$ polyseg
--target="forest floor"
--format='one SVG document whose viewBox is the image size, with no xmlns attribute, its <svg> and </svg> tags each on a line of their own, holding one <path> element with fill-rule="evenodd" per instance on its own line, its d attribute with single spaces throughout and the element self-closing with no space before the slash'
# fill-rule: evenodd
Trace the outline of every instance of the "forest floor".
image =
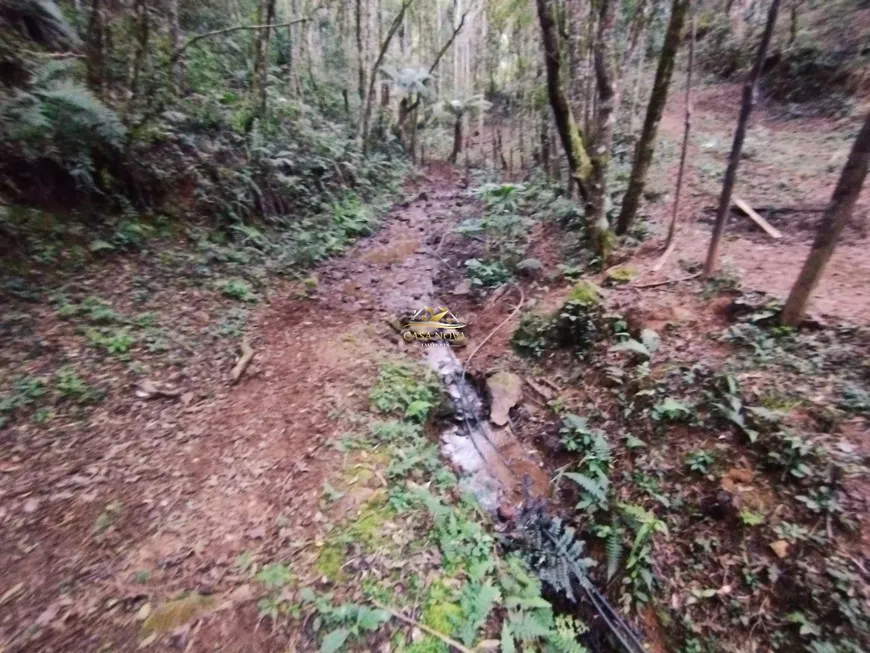
<svg viewBox="0 0 870 653">
<path fill-rule="evenodd" d="M 481 591 L 471 563 L 494 548 L 487 518 L 457 506 L 447 526 L 414 495 L 418 484 L 445 498 L 458 496 L 435 447 L 439 416 L 419 426 L 414 411 L 433 409 L 432 378 L 416 367 L 422 348 L 402 342 L 389 323 L 428 304 L 444 304 L 467 321 L 471 348 L 512 313 L 517 301 L 510 292 L 464 288 L 464 260 L 485 254 L 479 242 L 453 233 L 453 228 L 483 211 L 460 172 L 435 164 L 409 183 L 379 229 L 302 281 L 263 280 L 261 286 L 225 283 L 248 264 L 218 244 L 188 251 L 181 245 L 110 257 L 49 290 L 18 285 L 1 324 L 5 424 L 0 461 L 0 651 L 170 651 L 445 650 L 442 643 L 397 620 L 375 632 L 386 616 L 360 607 L 387 604 L 441 632 L 499 639 L 492 619 L 470 617 L 465 589 Z M 753 229 L 746 217 L 731 217 L 725 276 L 642 288 L 643 284 L 684 276 L 701 262 L 739 98 L 734 86 L 716 85 L 699 91 L 683 214 L 692 217 L 668 266 L 658 274 L 645 273 L 658 254 L 654 237 L 641 244 L 627 263 L 643 275 L 624 286 L 594 274 L 604 291 L 606 333 L 582 355 L 562 351 L 524 359 L 510 350 L 515 321 L 497 332 L 475 356 L 468 374 L 479 382 L 496 370 L 516 372 L 528 383 L 512 419 L 527 456 L 549 474 L 577 458 L 565 449 L 603 433 L 611 440 L 612 521 L 584 508 L 578 514 L 603 569 L 604 527 L 623 535 L 634 572 L 621 567 L 609 597 L 634 609 L 653 651 L 768 651 L 775 645 L 850 640 L 866 646 L 870 539 L 863 461 L 867 454 L 867 330 L 839 326 L 843 321 L 870 327 L 870 281 L 865 242 L 849 232 L 812 301 L 831 327 L 786 334 L 766 326 L 765 300 L 735 287 L 784 296 L 806 254 L 819 213 L 829 196 L 850 141 L 843 128 L 854 121 L 776 120 L 760 112 L 753 123 L 736 193 L 755 207 L 792 208 L 766 216 L 785 233 L 778 242 Z M 574 284 L 555 269 L 568 256 L 557 224 L 535 224 L 528 253 L 544 266 L 521 281 L 525 308 L 543 316 L 563 305 Z M 663 121 L 664 137 L 648 195 L 652 227 L 666 223 L 682 121 L 676 100 Z M 236 386 L 227 381 L 243 333 L 256 354 Z M 634 547 L 639 515 L 670 530 Z M 643 354 L 614 351 L 609 345 L 629 335 L 650 345 Z M 517 506 L 505 501 L 495 531 L 509 530 Z M 584 497 L 564 486 L 552 498 L 561 509 Z M 588 427 L 569 429 L 562 420 L 574 413 L 586 418 Z M 202 285 L 203 267 L 214 266 L 217 285 Z M 657 349 L 644 339 L 651 330 L 658 336 Z M 867 216 L 866 196 L 855 215 Z"/>
</svg>

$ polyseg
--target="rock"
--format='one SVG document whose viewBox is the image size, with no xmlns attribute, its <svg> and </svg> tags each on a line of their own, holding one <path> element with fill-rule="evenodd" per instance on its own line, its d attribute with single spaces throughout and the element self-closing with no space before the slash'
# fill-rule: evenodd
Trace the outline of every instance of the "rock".
<svg viewBox="0 0 870 653">
<path fill-rule="evenodd" d="M 471 290 L 471 285 L 469 281 L 464 280 L 455 286 L 456 287 L 452 290 L 452 294 L 458 296 L 462 296 L 470 294 Z"/>
<path fill-rule="evenodd" d="M 778 540 L 770 544 L 770 547 L 779 559 L 784 559 L 788 556 L 789 544 L 786 540 Z"/>
<path fill-rule="evenodd" d="M 508 424 L 510 409 L 518 403 L 522 396 L 522 380 L 518 375 L 508 372 L 498 372 L 487 379 L 487 388 L 491 399 L 490 420 L 499 427 Z"/>
<path fill-rule="evenodd" d="M 517 264 L 517 269 L 527 276 L 533 276 L 535 272 L 542 270 L 543 266 L 540 260 L 533 258 L 528 258 L 521 261 Z"/>
</svg>

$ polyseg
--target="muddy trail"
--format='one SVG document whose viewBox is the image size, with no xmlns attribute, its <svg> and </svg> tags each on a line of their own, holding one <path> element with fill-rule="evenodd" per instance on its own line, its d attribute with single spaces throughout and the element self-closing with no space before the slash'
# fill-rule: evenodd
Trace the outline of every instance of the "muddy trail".
<svg viewBox="0 0 870 653">
<path fill-rule="evenodd" d="M 235 651 L 308 650 L 300 643 L 273 635 L 260 621 L 248 572 L 238 564 L 239 555 L 282 560 L 294 571 L 310 565 L 322 543 L 324 484 L 348 459 L 338 444 L 353 424 L 353 411 L 365 406 L 378 359 L 403 350 L 437 369 L 455 400 L 466 402 L 467 414 L 459 414 L 446 450 L 469 477 L 469 487 L 493 512 L 519 498 L 522 480 L 544 494 L 548 481 L 534 452 L 519 444 L 508 426 L 488 428 L 469 446 L 468 419 L 483 410 L 479 396 L 450 349 L 439 347 L 440 353 L 401 340 L 394 327 L 397 319 L 427 306 L 448 306 L 468 321 L 467 332 L 474 343 L 512 313 L 517 299 L 496 299 L 475 316 L 462 287 L 464 256 L 450 230 L 478 210 L 459 172 L 435 165 L 406 189 L 409 199 L 391 209 L 379 231 L 316 270 L 317 289 L 301 297 L 292 283 L 277 291 L 250 323 L 248 331 L 255 357 L 240 382 L 230 389 L 222 381 L 201 389 L 197 401 L 178 401 L 178 393 L 155 397 L 129 396 L 128 406 L 52 430 L 58 441 L 18 442 L 19 455 L 3 465 L 4 527 L 0 540 L 4 597 L 0 602 L 0 651 L 136 650 Z M 186 594 L 207 598 L 208 609 L 188 606 L 186 617 L 159 630 L 142 628 L 154 606 Z M 346 510 L 352 513 L 368 495 L 365 488 Z"/>
</svg>

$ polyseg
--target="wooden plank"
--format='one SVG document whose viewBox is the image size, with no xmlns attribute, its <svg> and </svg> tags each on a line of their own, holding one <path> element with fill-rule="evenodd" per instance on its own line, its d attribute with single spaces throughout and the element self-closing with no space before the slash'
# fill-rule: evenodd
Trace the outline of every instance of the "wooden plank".
<svg viewBox="0 0 870 653">
<path fill-rule="evenodd" d="M 757 224 L 770 236 L 775 239 L 778 239 L 782 237 L 782 233 L 771 225 L 748 205 L 745 201 L 735 196 L 734 199 L 734 204 Z"/>
</svg>

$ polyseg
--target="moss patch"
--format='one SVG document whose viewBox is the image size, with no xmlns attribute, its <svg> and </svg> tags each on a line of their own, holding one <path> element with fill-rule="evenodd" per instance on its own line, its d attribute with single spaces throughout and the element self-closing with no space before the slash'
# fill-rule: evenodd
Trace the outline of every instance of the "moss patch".
<svg viewBox="0 0 870 653">
<path fill-rule="evenodd" d="M 567 297 L 567 302 L 578 302 L 595 305 L 600 303 L 602 292 L 600 288 L 594 283 L 587 281 L 581 281 L 573 286 Z"/>
<path fill-rule="evenodd" d="M 322 549 L 315 562 L 314 568 L 321 577 L 325 577 L 328 580 L 334 582 L 341 580 L 344 576 L 342 569 L 345 559 L 343 547 L 336 545 L 327 545 Z"/>
<path fill-rule="evenodd" d="M 214 604 L 214 599 L 194 593 L 189 596 L 170 601 L 156 608 L 142 624 L 141 631 L 142 636 L 148 636 L 154 633 L 160 634 L 170 632 L 190 622 L 212 608 Z"/>
</svg>

